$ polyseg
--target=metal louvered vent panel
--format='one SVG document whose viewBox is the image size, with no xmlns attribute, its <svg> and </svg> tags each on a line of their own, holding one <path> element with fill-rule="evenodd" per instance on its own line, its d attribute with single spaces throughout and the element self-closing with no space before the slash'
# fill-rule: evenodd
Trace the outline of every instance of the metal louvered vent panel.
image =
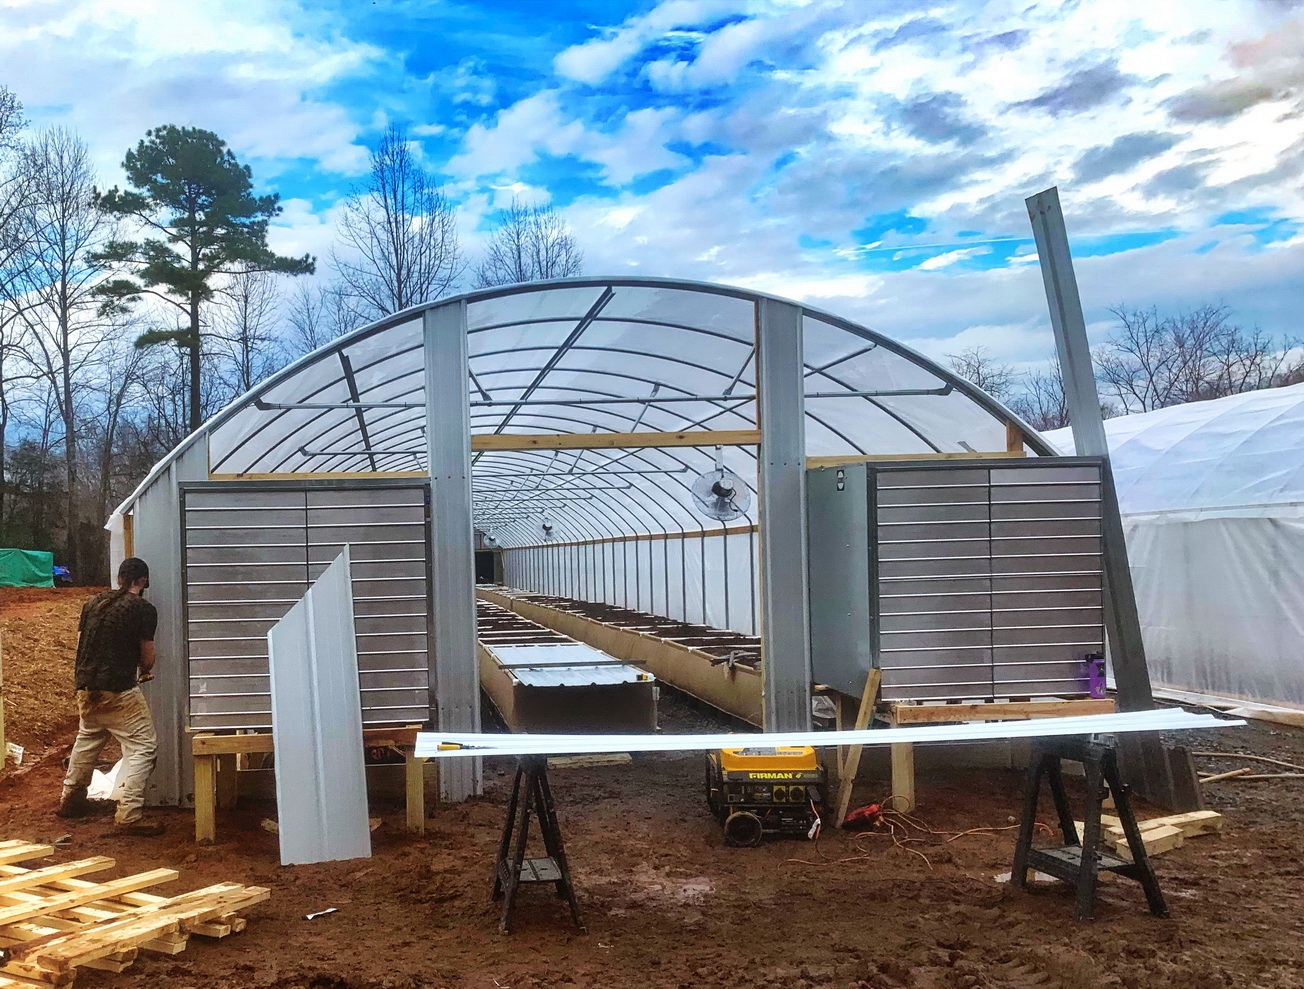
<svg viewBox="0 0 1304 989">
<path fill-rule="evenodd" d="M 876 470 L 880 660 L 884 671 L 883 696 L 893 700 L 926 700 L 1084 694 L 1083 657 L 1103 650 L 1100 470 L 1097 465 L 1046 461 L 1026 465 Z"/>
<path fill-rule="evenodd" d="M 288 488 L 279 483 L 255 486 L 194 487 L 184 490 L 185 600 L 190 689 L 190 728 L 207 730 L 271 728 L 266 632 L 301 598 L 348 542 L 352 561 L 355 620 L 364 723 L 370 725 L 422 723 L 428 719 L 427 663 L 428 605 L 427 577 L 428 534 L 424 487 Z"/>
</svg>

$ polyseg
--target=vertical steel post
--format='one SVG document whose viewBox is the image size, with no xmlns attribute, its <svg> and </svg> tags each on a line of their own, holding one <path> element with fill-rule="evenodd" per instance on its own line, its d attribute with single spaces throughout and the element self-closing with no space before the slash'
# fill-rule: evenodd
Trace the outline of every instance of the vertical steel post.
<svg viewBox="0 0 1304 989">
<path fill-rule="evenodd" d="M 433 625 L 430 662 L 431 720 L 439 729 L 451 731 L 480 731 L 478 664 L 476 658 L 476 628 L 468 384 L 469 380 L 466 304 L 463 300 L 426 310 L 423 315 L 427 452 L 431 489 L 431 554 Z M 482 791 L 480 759 L 452 760 L 439 772 L 442 797 L 458 802 Z"/>
<path fill-rule="evenodd" d="M 811 726 L 811 664 L 809 632 L 806 507 L 806 477 L 802 310 L 797 306 L 763 298 L 756 303 L 756 324 L 758 415 L 761 437 L 759 456 L 759 511 L 763 714 L 765 731 L 809 730 Z"/>
</svg>

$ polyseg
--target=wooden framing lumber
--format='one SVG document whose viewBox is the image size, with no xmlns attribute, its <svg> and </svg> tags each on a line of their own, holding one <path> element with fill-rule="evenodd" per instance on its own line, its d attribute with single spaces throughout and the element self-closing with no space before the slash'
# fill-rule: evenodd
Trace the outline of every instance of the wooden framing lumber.
<svg viewBox="0 0 1304 989">
<path fill-rule="evenodd" d="M 1189 838 L 1217 832 L 1222 829 L 1224 820 L 1221 814 L 1215 811 L 1205 810 L 1156 818 L 1138 822 L 1138 827 L 1142 834 L 1164 827 L 1175 827 L 1181 830 L 1185 837 Z M 1122 836 L 1122 822 L 1117 818 L 1102 814 L 1102 826 L 1109 832 L 1117 831 Z"/>
<path fill-rule="evenodd" d="M 159 869 L 102 883 L 91 882 L 76 876 L 114 866 L 112 858 L 92 857 L 29 870 L 13 864 L 0 865 L 0 964 L 0 989 L 18 985 L 59 986 L 71 984 L 77 966 L 121 973 L 135 961 L 140 949 L 174 955 L 184 950 L 191 933 L 219 938 L 244 929 L 246 921 L 237 913 L 269 898 L 268 889 L 226 882 L 171 898 L 145 893 L 141 889 L 178 877 L 173 870 Z M 8 840 L 0 848 L 11 855 L 44 851 L 43 847 Z"/>
<path fill-rule="evenodd" d="M 850 746 L 845 763 L 839 759 L 839 790 L 835 825 L 840 827 L 845 820 L 850 808 L 851 798 L 863 748 L 861 745 Z M 872 719 L 882 681 L 882 670 L 876 667 L 869 670 L 855 721 L 855 730 L 865 730 Z"/>
<path fill-rule="evenodd" d="M 42 969 L 57 973 L 64 972 L 98 958 L 140 945 L 161 935 L 186 929 L 265 901 L 271 895 L 268 889 L 231 883 L 221 883 L 156 903 L 133 908 L 110 920 L 82 930 L 62 932 L 17 945 L 8 950 L 13 960 L 34 962 Z"/>
<path fill-rule="evenodd" d="M 1115 713 L 1115 701 L 1111 698 L 1094 699 L 1093 698 L 1062 700 L 964 703 L 956 704 L 928 704 L 894 703 L 889 708 L 889 720 L 898 726 L 958 722 L 1012 720 L 1046 717 L 1067 717 Z"/>
<path fill-rule="evenodd" d="M 885 804 L 890 809 L 903 813 L 910 813 L 916 808 L 914 749 L 913 743 L 894 743 L 890 746 L 891 756 L 892 791 Z"/>
<path fill-rule="evenodd" d="M 1180 827 L 1160 826 L 1140 831 L 1147 855 L 1153 857 L 1182 846 L 1186 837 Z M 1125 837 L 1120 841 L 1107 839 L 1116 855 L 1129 863 L 1134 859 Z"/>
<path fill-rule="evenodd" d="M 1025 437 L 1020 427 L 1015 422 L 1006 422 L 1006 452 L 1019 456 L 1024 456 Z"/>
<path fill-rule="evenodd" d="M 36 844 L 15 840 L 7 840 L 0 843 L 0 866 L 18 862 L 26 861 L 48 857 L 54 854 L 55 848 L 50 845 Z"/>
<path fill-rule="evenodd" d="M 180 874 L 174 870 L 162 868 L 95 885 L 91 889 L 71 891 L 40 899 L 39 904 L 25 903 L 0 906 L 0 927 L 50 913 L 65 911 L 102 899 L 108 899 L 123 893 L 132 892 L 177 879 Z"/>
<path fill-rule="evenodd" d="M 252 481 L 291 481 L 296 482 L 330 480 L 403 479 L 426 479 L 429 475 L 424 471 L 331 471 L 327 472 L 241 473 L 228 473 L 224 472 L 210 473 L 207 479 L 211 481 L 231 482 Z"/>
<path fill-rule="evenodd" d="M 204 754 L 195 755 L 193 764 L 196 841 L 202 844 L 212 844 L 215 840 L 216 829 L 215 812 L 215 790 L 216 756 Z"/>
<path fill-rule="evenodd" d="M 513 547 L 514 550 L 546 547 L 552 549 L 560 547 L 600 545 L 604 544 L 684 539 L 697 540 L 702 533 L 683 531 L 635 533 L 581 540 L 550 541 L 545 543 L 531 543 Z M 709 537 L 756 534 L 760 528 L 755 525 L 735 525 L 706 530 L 705 535 Z"/>
<path fill-rule="evenodd" d="M 807 469 L 813 469 L 882 462 L 937 461 L 1024 458 L 1024 452 L 1015 450 L 978 452 L 965 451 L 947 452 L 930 452 L 895 454 L 843 454 L 807 457 Z"/>
<path fill-rule="evenodd" d="M 99 856 L 22 872 L 0 880 L 0 896 L 34 887 L 44 885 L 54 880 L 71 878 L 93 872 L 105 870 L 114 867 L 115 861 L 111 858 Z"/>
<path fill-rule="evenodd" d="M 632 449 L 678 447 L 751 446 L 760 444 L 760 430 L 700 430 L 681 432 L 655 432 L 560 434 L 472 434 L 471 449 L 476 452 L 497 451 L 604 449 Z"/>
<path fill-rule="evenodd" d="M 270 732 L 234 734 L 216 734 L 206 732 L 191 734 L 192 754 L 197 755 L 217 755 L 263 753 L 273 753 L 273 738 Z M 391 745 L 399 748 L 414 745 L 419 726 L 405 726 L 403 727 L 363 729 L 364 745 L 371 747 Z"/>
<path fill-rule="evenodd" d="M 190 734 L 194 771 L 195 833 L 198 844 L 212 844 L 216 839 L 216 808 L 234 806 L 237 794 L 236 757 L 243 754 L 270 754 L 275 750 L 271 732 L 228 734 L 202 732 Z M 366 747 L 390 747 L 402 752 L 408 761 L 420 726 L 410 725 L 385 728 L 363 729 L 363 740 Z M 413 784 L 413 769 L 409 766 L 406 771 L 407 822 L 409 829 L 423 833 L 425 816 L 424 784 L 419 788 Z M 5 849 L 0 843 L 0 863 Z"/>
<path fill-rule="evenodd" d="M 404 751 L 406 822 L 408 830 L 421 834 L 425 834 L 425 788 L 424 769 L 426 760 L 416 758 L 410 748 Z"/>
</svg>

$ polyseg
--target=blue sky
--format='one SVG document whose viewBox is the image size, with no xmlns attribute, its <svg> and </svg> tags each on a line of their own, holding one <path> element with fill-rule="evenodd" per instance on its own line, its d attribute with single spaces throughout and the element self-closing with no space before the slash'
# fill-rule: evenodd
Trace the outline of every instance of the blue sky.
<svg viewBox="0 0 1304 989">
<path fill-rule="evenodd" d="M 682 276 L 746 285 L 809 301 L 878 328 L 938 356 L 977 344 L 1011 363 L 1042 362 L 1053 349 L 1023 199 L 1053 183 L 1061 188 L 1092 333 L 1108 331 L 1107 306 L 1122 304 L 1177 309 L 1213 302 L 1230 305 L 1239 320 L 1282 335 L 1299 333 L 1304 297 L 1304 7 L 1276 0 L 992 2 L 649 0 L 296 2 L 292 0 L 0 1 L 0 81 L 19 94 L 35 126 L 69 125 L 87 140 L 106 185 L 119 180 L 122 154 L 148 127 L 167 122 L 204 126 L 221 134 L 287 207 L 273 234 L 280 249 L 329 256 L 337 207 L 366 165 L 366 150 L 390 122 L 402 125 L 458 205 L 463 242 L 473 258 L 497 209 L 517 194 L 563 208 L 585 252 L 587 271 Z"/>
</svg>

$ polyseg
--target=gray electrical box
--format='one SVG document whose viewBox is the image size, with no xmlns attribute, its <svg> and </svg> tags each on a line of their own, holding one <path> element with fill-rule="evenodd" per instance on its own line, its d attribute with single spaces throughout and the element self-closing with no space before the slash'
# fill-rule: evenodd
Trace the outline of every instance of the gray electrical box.
<svg viewBox="0 0 1304 989">
<path fill-rule="evenodd" d="M 882 699 L 908 701 L 1082 696 L 1088 692 L 1083 663 L 1088 655 L 1104 652 L 1100 464 L 1086 457 L 845 465 L 808 471 L 812 671 L 816 681 L 857 697 L 872 666 L 883 669 Z"/>
</svg>

